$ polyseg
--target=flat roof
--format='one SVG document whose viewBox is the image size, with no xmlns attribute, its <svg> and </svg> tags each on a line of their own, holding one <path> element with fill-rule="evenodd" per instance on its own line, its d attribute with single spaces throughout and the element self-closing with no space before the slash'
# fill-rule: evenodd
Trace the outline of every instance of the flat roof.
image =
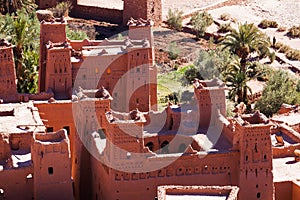
<svg viewBox="0 0 300 200">
<path fill-rule="evenodd" d="M 284 158 L 279 158 L 273 159 L 273 170 L 274 182 L 291 181 L 296 179 L 300 179 L 300 162 L 295 162 L 294 157 L 286 157 Z"/>
<path fill-rule="evenodd" d="M 300 113 L 298 112 L 289 112 L 289 113 L 278 115 L 274 115 L 272 118 L 272 120 L 279 122 L 285 123 L 290 126 L 296 125 L 300 123 Z"/>
<path fill-rule="evenodd" d="M 45 127 L 39 115 L 38 111 L 36 107 L 34 107 L 32 102 L 27 102 L 29 103 L 18 103 L 0 104 L 0 135 L 1 133 L 10 134 L 18 133 L 35 132 L 43 132 L 45 131 Z"/>
</svg>

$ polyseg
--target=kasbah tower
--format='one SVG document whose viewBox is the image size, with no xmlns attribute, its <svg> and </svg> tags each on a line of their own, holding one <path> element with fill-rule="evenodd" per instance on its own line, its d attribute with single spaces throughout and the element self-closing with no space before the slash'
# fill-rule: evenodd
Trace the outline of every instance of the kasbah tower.
<svg viewBox="0 0 300 200">
<path fill-rule="evenodd" d="M 186 105 L 170 105 L 162 112 L 157 112 L 157 72 L 154 63 L 154 47 L 151 26 L 161 21 L 161 0 L 124 0 L 123 20 L 129 25 L 128 39 L 120 40 L 93 40 L 73 41 L 66 38 L 66 28 L 67 22 L 63 19 L 49 19 L 40 14 L 40 48 L 39 95 L 26 97 L 34 101 L 33 113 L 38 114 L 45 130 L 38 133 L 31 133 L 31 145 L 27 145 L 31 150 L 33 164 L 31 168 L 34 180 L 28 187 L 28 193 L 39 199 L 47 199 L 47 192 L 54 194 L 62 184 L 67 196 L 58 199 L 70 199 L 72 176 L 74 199 L 116 199 L 153 199 L 158 196 L 157 187 L 171 185 L 200 186 L 191 193 L 212 194 L 227 194 L 228 190 L 239 191 L 232 199 L 251 199 L 274 200 L 274 192 L 270 130 L 272 123 L 262 114 L 258 112 L 246 115 L 238 115 L 232 118 L 226 117 L 225 86 L 218 80 L 194 81 L 194 101 Z M 16 92 L 15 74 L 12 47 L 3 41 L 0 45 L 0 72 L 1 98 L 8 102 L 15 102 L 24 97 Z M 9 140 L 1 136 L 0 145 L 8 147 Z M 208 150 L 203 141 L 214 141 Z M 6 177 L 0 169 L 0 188 L 2 188 L 1 176 Z M 54 176 L 44 178 L 44 172 Z M 196 131 L 189 131 L 191 123 Z M 182 194 L 185 189 L 179 189 Z M 8 113 L 1 113 L 1 117 Z M 59 131 L 62 127 L 66 131 Z M 17 138 L 21 140 L 23 135 Z M 35 174 L 41 175 L 35 178 Z"/>
</svg>

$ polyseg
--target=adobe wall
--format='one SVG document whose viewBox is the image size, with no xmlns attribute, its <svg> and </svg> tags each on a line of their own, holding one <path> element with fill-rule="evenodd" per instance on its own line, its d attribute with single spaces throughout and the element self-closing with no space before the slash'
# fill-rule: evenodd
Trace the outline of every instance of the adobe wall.
<svg viewBox="0 0 300 200">
<path fill-rule="evenodd" d="M 290 181 L 286 181 L 282 182 L 276 182 L 274 183 L 275 189 L 275 199 L 278 200 L 293 200 L 292 197 L 293 194 L 292 189 L 292 182 Z"/>
<path fill-rule="evenodd" d="M 300 199 L 300 185 L 299 181 L 293 181 L 292 188 L 292 192 L 293 190 L 292 195 L 292 199 L 294 200 L 296 200 Z"/>
<path fill-rule="evenodd" d="M 181 185 L 237 185 L 238 179 L 237 181 L 238 174 L 237 163 L 238 153 L 229 153 L 227 154 L 210 154 L 203 158 L 199 158 L 198 155 L 189 155 L 183 156 L 169 165 L 159 170 L 142 173 L 129 173 L 117 171 L 107 168 L 106 170 L 102 170 L 96 175 L 95 180 L 101 180 L 100 191 L 95 185 L 93 192 L 93 198 L 97 194 L 102 194 L 102 199 L 140 199 L 140 198 L 152 200 L 157 194 L 157 185 L 164 185 L 176 184 Z M 168 159 L 168 155 L 165 157 L 157 158 L 153 157 L 146 162 L 144 166 L 154 166 L 163 159 Z M 95 160 L 91 165 L 96 169 L 104 168 L 100 162 Z M 106 189 L 105 185 L 110 182 L 112 185 Z M 135 162 L 129 160 L 127 165 L 124 162 L 125 168 L 131 162 Z M 132 167 L 136 167 L 136 165 L 131 165 Z M 106 180 L 108 176 L 110 180 Z"/>
<path fill-rule="evenodd" d="M 97 20 L 102 21 L 106 21 L 114 23 L 121 24 L 123 21 L 123 10 L 112 9 L 106 8 L 97 7 L 80 5 L 75 5 L 72 10 L 70 14 L 71 17 L 75 17 L 80 18 Z"/>
<path fill-rule="evenodd" d="M 17 86 L 15 64 L 14 62 L 13 47 L 12 45 L 4 41 L 5 44 L 1 44 L 4 42 L 0 41 L 0 99 L 3 99 L 5 103 L 6 102 L 16 102 L 17 100 Z"/>
<path fill-rule="evenodd" d="M 300 149 L 300 144 L 298 144 L 300 143 L 296 144 L 280 147 L 274 147 L 272 148 L 273 154 L 273 158 L 280 158 L 289 157 L 293 157 L 295 156 L 294 152 L 296 149 Z"/>
<path fill-rule="evenodd" d="M 33 179 L 31 176 L 35 176 L 33 174 L 33 167 L 31 166 L 29 167 L 16 168 L 8 169 L 4 169 L 2 172 L 0 168 L 0 189 L 4 189 L 4 198 L 2 199 L 19 199 L 21 198 L 25 200 L 32 200 L 34 195 L 33 194 Z"/>
<path fill-rule="evenodd" d="M 32 145 L 32 159 L 34 166 L 34 198 L 37 199 L 50 199 L 48 200 L 57 199 L 73 199 L 73 194 L 71 176 L 71 163 L 70 156 L 69 141 L 65 130 L 61 130 L 54 133 L 35 133 L 34 137 L 35 141 Z"/>
</svg>

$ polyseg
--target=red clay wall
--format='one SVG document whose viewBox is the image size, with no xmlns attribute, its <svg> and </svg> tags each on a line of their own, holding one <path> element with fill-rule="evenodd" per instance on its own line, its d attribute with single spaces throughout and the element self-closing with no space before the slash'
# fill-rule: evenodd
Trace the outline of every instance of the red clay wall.
<svg viewBox="0 0 300 200">
<path fill-rule="evenodd" d="M 33 179 L 31 178 L 27 178 L 28 175 L 31 174 L 33 175 L 33 171 L 32 167 L 24 167 L 22 168 L 12 169 L 1 171 L 0 172 L 0 189 L 4 189 L 4 199 L 20 199 L 20 197 L 25 200 L 32 200 L 33 198 Z"/>
<path fill-rule="evenodd" d="M 123 12 L 122 10 L 103 8 L 90 6 L 76 5 L 75 5 L 70 14 L 71 17 L 75 17 L 87 19 L 91 19 L 95 20 L 106 21 L 114 23 L 118 23 L 118 24 L 122 23 L 123 19 Z"/>
<path fill-rule="evenodd" d="M 275 199 L 278 200 L 292 200 L 292 182 L 290 181 L 286 181 L 284 182 L 276 182 L 274 183 L 275 189 Z"/>
</svg>

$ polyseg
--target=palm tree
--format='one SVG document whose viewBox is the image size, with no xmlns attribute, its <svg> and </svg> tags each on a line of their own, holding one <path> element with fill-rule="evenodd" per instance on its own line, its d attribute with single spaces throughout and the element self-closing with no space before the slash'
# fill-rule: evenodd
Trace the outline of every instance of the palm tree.
<svg viewBox="0 0 300 200">
<path fill-rule="evenodd" d="M 234 30 L 230 33 L 226 35 L 220 44 L 223 48 L 224 49 L 228 49 L 239 57 L 242 68 L 245 68 L 246 63 L 252 53 L 256 52 L 259 56 L 263 56 L 264 57 L 268 54 L 269 50 L 270 45 L 270 41 L 265 34 L 261 33 L 257 27 L 252 23 L 250 24 L 246 23 L 244 24 L 239 24 L 238 29 L 239 30 Z"/>
<path fill-rule="evenodd" d="M 254 65 L 250 65 L 250 63 L 246 63 L 244 68 L 239 61 L 240 60 L 234 60 L 228 67 L 225 73 L 224 74 L 224 78 L 227 86 L 231 88 L 229 92 L 229 98 L 234 101 L 238 103 L 245 102 L 247 105 L 248 101 L 248 93 L 252 94 L 252 90 L 251 89 L 247 84 L 247 82 L 251 80 L 252 78 L 256 77 L 257 73 L 255 69 L 254 70 Z"/>
</svg>

